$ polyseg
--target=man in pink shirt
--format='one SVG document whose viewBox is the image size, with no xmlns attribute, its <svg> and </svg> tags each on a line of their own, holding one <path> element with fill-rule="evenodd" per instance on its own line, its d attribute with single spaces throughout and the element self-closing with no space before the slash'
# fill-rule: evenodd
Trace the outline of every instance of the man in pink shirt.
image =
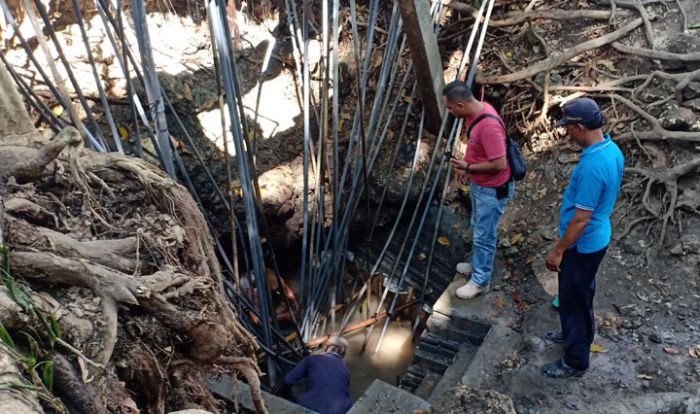
<svg viewBox="0 0 700 414">
<path fill-rule="evenodd" d="M 458 263 L 457 271 L 464 274 L 471 274 L 471 279 L 456 291 L 456 296 L 465 299 L 470 299 L 488 290 L 490 285 L 497 244 L 497 230 L 500 219 L 508 202 L 513 196 L 515 188 L 507 158 L 506 145 L 506 133 L 504 124 L 497 112 L 490 104 L 476 100 L 470 89 L 463 81 L 453 81 L 443 88 L 443 97 L 446 108 L 455 116 L 463 118 L 469 141 L 465 159 L 452 158 L 451 163 L 457 170 L 457 180 L 464 185 L 469 177 L 471 178 L 470 190 L 472 205 L 471 226 L 473 230 L 472 263 Z"/>
</svg>

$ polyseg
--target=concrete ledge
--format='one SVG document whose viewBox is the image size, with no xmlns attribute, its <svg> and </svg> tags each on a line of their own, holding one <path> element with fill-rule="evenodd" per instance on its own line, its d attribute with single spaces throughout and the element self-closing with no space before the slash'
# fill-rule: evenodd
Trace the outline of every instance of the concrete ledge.
<svg viewBox="0 0 700 414">
<path fill-rule="evenodd" d="M 348 414 L 397 414 L 412 413 L 418 409 L 429 409 L 430 405 L 424 400 L 404 390 L 386 383 L 380 380 L 375 380 L 365 393 L 352 407 Z"/>
<path fill-rule="evenodd" d="M 438 300 L 433 307 L 434 313 L 437 313 L 448 316 L 459 325 L 459 320 L 463 320 L 467 323 L 477 323 L 485 325 L 502 325 L 506 326 L 511 325 L 518 319 L 511 299 L 502 291 L 491 291 L 470 300 L 459 299 L 454 292 L 466 282 L 466 278 L 458 274 Z M 494 270 L 494 280 L 493 284 L 499 277 Z"/>
<path fill-rule="evenodd" d="M 250 389 L 247 383 L 240 381 L 235 385 L 235 394 L 232 378 L 228 375 L 224 375 L 219 378 L 210 377 L 207 382 L 208 389 L 213 392 L 232 400 L 237 400 L 241 407 L 251 412 L 256 412 L 250 393 Z M 267 392 L 263 391 L 262 396 L 269 413 L 302 414 L 317 414 L 316 412 L 276 396 Z"/>
<path fill-rule="evenodd" d="M 520 340 L 519 334 L 509 328 L 499 325 L 494 325 L 485 338 L 482 345 L 474 356 L 468 368 L 461 379 L 461 385 L 465 385 L 472 388 L 480 388 L 485 379 L 489 378 L 491 372 L 494 366 L 510 351 L 516 348 L 514 343 Z"/>
</svg>

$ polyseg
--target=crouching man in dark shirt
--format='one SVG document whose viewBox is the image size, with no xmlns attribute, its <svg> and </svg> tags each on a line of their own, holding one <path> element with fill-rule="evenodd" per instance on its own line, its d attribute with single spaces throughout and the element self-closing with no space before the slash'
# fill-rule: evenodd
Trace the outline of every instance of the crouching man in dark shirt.
<svg viewBox="0 0 700 414">
<path fill-rule="evenodd" d="M 283 386 L 287 390 L 302 379 L 306 377 L 308 386 L 306 392 L 299 397 L 297 403 L 305 407 L 323 414 L 345 414 L 353 405 L 348 391 L 350 379 L 350 374 L 343 359 L 348 347 L 348 342 L 345 338 L 338 336 L 331 336 L 324 345 L 323 353 L 306 357 L 291 371 L 287 374 L 283 381 Z"/>
</svg>

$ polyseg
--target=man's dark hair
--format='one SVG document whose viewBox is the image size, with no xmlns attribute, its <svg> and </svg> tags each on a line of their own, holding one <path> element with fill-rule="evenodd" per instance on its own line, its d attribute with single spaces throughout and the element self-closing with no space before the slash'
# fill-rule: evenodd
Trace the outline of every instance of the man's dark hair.
<svg viewBox="0 0 700 414">
<path fill-rule="evenodd" d="M 465 101 L 473 99 L 473 94 L 470 87 L 465 83 L 459 80 L 455 80 L 447 84 L 443 89 L 442 94 L 446 97 L 449 102 L 460 101 Z"/>
</svg>

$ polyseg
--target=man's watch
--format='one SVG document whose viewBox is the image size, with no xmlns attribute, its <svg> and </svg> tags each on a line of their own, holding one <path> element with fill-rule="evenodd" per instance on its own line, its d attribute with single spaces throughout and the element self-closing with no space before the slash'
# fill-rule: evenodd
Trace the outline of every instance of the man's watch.
<svg viewBox="0 0 700 414">
<path fill-rule="evenodd" d="M 465 170 L 464 168 L 465 173 L 470 174 L 471 174 L 470 166 L 471 165 L 467 163 Z"/>
</svg>

